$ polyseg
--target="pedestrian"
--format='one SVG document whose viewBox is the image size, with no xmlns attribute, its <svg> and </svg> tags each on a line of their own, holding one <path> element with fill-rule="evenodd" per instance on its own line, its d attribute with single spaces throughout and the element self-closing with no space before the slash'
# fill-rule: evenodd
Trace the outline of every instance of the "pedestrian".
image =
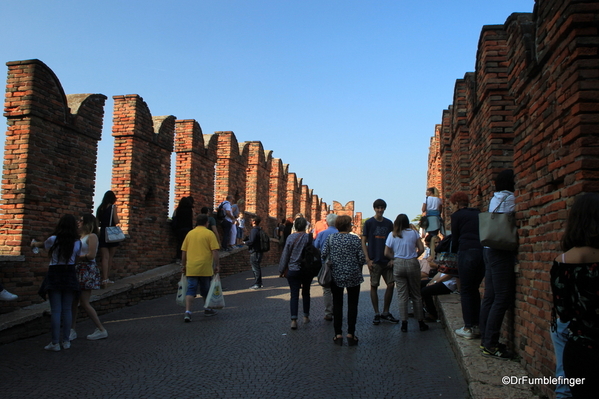
<svg viewBox="0 0 599 399">
<path fill-rule="evenodd" d="M 376 199 L 373 204 L 375 215 L 367 220 L 364 224 L 361 240 L 363 249 L 370 274 L 370 296 L 375 315 L 374 314 L 373 325 L 380 325 L 381 319 L 397 324 L 399 320 L 394 318 L 389 311 L 393 296 L 395 285 L 393 271 L 393 261 L 385 257 L 385 243 L 388 236 L 393 230 L 393 222 L 383 216 L 387 206 L 386 202 L 381 199 Z M 383 313 L 379 314 L 379 309 L 378 288 L 382 277 L 386 285 L 383 304 Z"/>
<path fill-rule="evenodd" d="M 115 204 L 116 200 L 116 194 L 112 191 L 107 191 L 104 196 L 100 205 L 97 210 L 96 215 L 100 225 L 99 247 L 101 258 L 101 285 L 104 286 L 115 283 L 109 279 L 109 271 L 112 265 L 114 256 L 119 243 L 106 243 L 105 239 L 106 235 L 106 227 L 116 226 L 119 222 L 118 212 L 118 208 Z"/>
<path fill-rule="evenodd" d="M 479 210 L 475 208 L 469 208 L 469 198 L 465 192 L 456 192 L 450 198 L 450 202 L 458 208 L 451 216 L 451 251 L 458 254 L 458 274 L 460 278 L 460 295 L 462 314 L 464 325 L 459 329 L 455 330 L 456 335 L 467 339 L 471 339 L 480 337 L 479 321 L 481 305 L 479 287 L 485 275 L 485 266 L 483 258 L 483 251 L 479 235 Z"/>
<path fill-rule="evenodd" d="M 345 215 L 336 217 L 335 226 L 339 233 L 331 233 L 324 241 L 322 253 L 322 259 L 330 257 L 332 277 L 331 288 L 333 299 L 334 327 L 335 331 L 334 344 L 343 345 L 342 327 L 343 323 L 343 291 L 347 290 L 348 305 L 347 316 L 347 334 L 346 338 L 349 346 L 357 345 L 359 340 L 355 333 L 358 311 L 360 286 L 363 281 L 362 268 L 366 261 L 360 238 L 356 235 L 350 234 L 352 230 L 352 217 Z"/>
<path fill-rule="evenodd" d="M 551 268 L 551 284 L 553 295 L 552 330 L 556 330 L 558 322 L 568 323 L 569 336 L 563 350 L 563 368 L 567 379 L 581 379 L 582 383 L 569 385 L 573 398 L 595 398 L 599 389 L 599 361 L 599 200 L 599 193 L 587 193 L 577 197 L 568 216 L 562 241 L 562 248 L 564 252 L 556 257 Z M 560 366 L 562 355 L 556 346 L 556 368 Z"/>
<path fill-rule="evenodd" d="M 429 187 L 426 192 L 426 197 L 425 201 L 422 206 L 422 215 L 426 216 L 426 220 L 428 225 L 426 228 L 427 235 L 433 236 L 437 236 L 442 226 L 441 219 L 442 212 L 443 208 L 442 201 L 438 196 L 438 190 L 434 187 Z"/>
<path fill-rule="evenodd" d="M 339 232 L 335 226 L 337 215 L 333 213 L 326 215 L 326 223 L 328 227 L 324 230 L 319 233 L 318 234 L 314 242 L 314 246 L 320 251 L 322 252 L 323 246 L 325 241 L 329 235 Z M 324 319 L 328 321 L 333 321 L 333 299 L 331 289 L 330 287 L 322 287 L 323 293 L 323 298 L 325 310 L 325 314 Z"/>
<path fill-rule="evenodd" d="M 393 259 L 393 271 L 397 289 L 400 317 L 402 321 L 401 328 L 402 332 L 408 332 L 408 306 L 409 298 L 412 299 L 414 310 L 414 317 L 418 320 L 420 331 L 425 331 L 429 329 L 424 320 L 420 281 L 421 279 L 420 264 L 417 259 L 424 251 L 424 247 L 417 231 L 411 228 L 408 217 L 404 214 L 399 214 L 393 224 L 393 231 L 389 234 L 385 243 L 385 256 L 390 259 Z"/>
<path fill-rule="evenodd" d="M 317 237 L 320 232 L 326 230 L 329 226 L 327 222 L 326 223 L 326 218 L 328 214 L 328 211 L 324 210 L 321 213 L 321 219 L 315 223 L 314 228 L 312 234 L 313 234 L 313 238 L 315 241 Z"/>
<path fill-rule="evenodd" d="M 517 252 L 483 247 L 483 257 L 485 265 L 485 287 L 479 320 L 481 336 L 482 354 L 488 357 L 504 359 L 511 359 L 515 355 L 507 347 L 499 342 L 500 333 L 506 311 L 513 304 L 515 292 L 515 277 L 514 268 Z M 495 180 L 495 191 L 489 206 L 489 212 L 509 213 L 515 211 L 514 180 L 513 170 L 507 169 L 499 173 Z"/>
<path fill-rule="evenodd" d="M 261 227 L 260 228 L 261 219 L 258 215 L 252 218 L 252 229 L 248 241 L 243 243 L 248 246 L 250 254 L 250 262 L 254 276 L 254 284 L 249 288 L 255 290 L 263 287 L 262 281 L 261 264 L 263 256 L 261 245 L 260 235 Z"/>
<path fill-rule="evenodd" d="M 179 264 L 181 260 L 181 246 L 188 232 L 193 229 L 193 223 L 194 219 L 193 214 L 193 207 L 191 197 L 182 197 L 180 200 L 178 205 L 173 214 L 172 221 L 177 243 L 176 260 Z"/>
<path fill-rule="evenodd" d="M 68 214 L 61 217 L 52 235 L 44 242 L 33 241 L 30 246 L 40 248 L 44 247 L 48 252 L 50 262 L 44 285 L 49 297 L 51 312 L 51 328 L 52 342 L 43 348 L 50 351 L 60 351 L 61 347 L 66 350 L 70 348 L 70 334 L 72 322 L 72 304 L 80 289 L 75 266 L 77 256 L 80 252 L 81 248 L 76 219 L 73 215 Z"/>
<path fill-rule="evenodd" d="M 95 260 L 98 248 L 98 228 L 97 219 L 91 214 L 84 214 L 79 221 L 80 228 L 79 228 L 81 244 L 81 249 L 77 261 L 76 268 L 80 291 L 79 297 L 74 298 L 72 312 L 72 326 L 70 332 L 69 340 L 72 341 L 77 338 L 76 325 L 79 303 L 96 326 L 95 332 L 87 336 L 87 340 L 97 340 L 109 337 L 107 331 L 101 323 L 95 310 L 90 303 L 91 294 L 92 290 L 100 289 L 100 273 Z"/>
<path fill-rule="evenodd" d="M 290 235 L 287 240 L 280 259 L 279 266 L 279 271 L 280 277 L 286 277 L 290 288 L 290 299 L 291 329 L 295 330 L 299 327 L 297 322 L 299 309 L 299 294 L 301 289 L 304 316 L 303 320 L 304 324 L 309 323 L 310 309 L 310 288 L 312 280 L 314 276 L 310 273 L 302 272 L 301 268 L 302 252 L 307 245 L 312 245 L 311 235 L 306 232 L 307 223 L 306 219 L 302 217 L 298 217 L 294 223 L 294 228 L 296 232 Z"/>
<path fill-rule="evenodd" d="M 218 241 L 220 242 L 220 240 L 215 218 L 212 215 L 212 209 L 211 209 L 207 207 L 202 207 L 200 211 L 201 214 L 204 214 L 208 216 L 208 229 L 212 231 L 215 235 L 216 236 Z"/>
<path fill-rule="evenodd" d="M 207 228 L 208 224 L 208 216 L 204 214 L 199 214 L 196 220 L 196 227 L 187 234 L 182 246 L 182 271 L 187 277 L 188 286 L 185 299 L 185 305 L 186 309 L 184 319 L 186 323 L 191 322 L 191 315 L 192 303 L 197 294 L 198 288 L 205 304 L 213 275 L 220 272 L 218 249 L 219 251 L 219 244 L 213 232 Z M 204 316 L 212 316 L 218 313 L 212 309 L 204 308 Z"/>
<path fill-rule="evenodd" d="M 223 235 L 221 243 L 221 246 L 224 251 L 229 251 L 231 246 L 230 242 L 232 237 L 236 237 L 236 235 L 231 235 L 235 218 L 232 213 L 232 206 L 231 201 L 233 201 L 233 195 L 228 195 L 224 201 L 220 204 L 219 208 L 221 208 L 224 213 L 223 218 L 221 221 L 221 226 L 223 230 Z"/>
</svg>

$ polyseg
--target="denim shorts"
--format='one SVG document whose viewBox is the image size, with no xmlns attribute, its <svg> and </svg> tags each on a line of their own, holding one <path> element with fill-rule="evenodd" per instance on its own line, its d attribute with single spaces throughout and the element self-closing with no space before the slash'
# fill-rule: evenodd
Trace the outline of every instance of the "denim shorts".
<svg viewBox="0 0 599 399">
<path fill-rule="evenodd" d="M 188 286 L 186 294 L 188 296 L 197 296 L 198 285 L 199 286 L 200 294 L 202 297 L 206 298 L 208 294 L 212 278 L 212 276 L 188 276 L 187 278 Z"/>
</svg>

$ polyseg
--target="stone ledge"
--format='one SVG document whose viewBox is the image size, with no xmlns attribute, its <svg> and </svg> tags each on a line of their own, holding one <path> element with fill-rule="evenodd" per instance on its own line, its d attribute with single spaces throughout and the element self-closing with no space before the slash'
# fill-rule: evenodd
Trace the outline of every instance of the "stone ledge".
<svg viewBox="0 0 599 399">
<path fill-rule="evenodd" d="M 530 375 L 519 362 L 489 358 L 482 356 L 479 349 L 480 341 L 476 339 L 470 340 L 459 338 L 453 331 L 464 326 L 463 322 L 459 294 L 454 294 L 438 296 L 438 306 L 445 328 L 446 334 L 458 361 L 466 377 L 469 387 L 470 394 L 473 399 L 504 398 L 509 399 L 541 399 L 538 395 L 533 392 L 534 385 L 504 385 L 500 379 L 505 376 L 525 376 Z"/>
</svg>

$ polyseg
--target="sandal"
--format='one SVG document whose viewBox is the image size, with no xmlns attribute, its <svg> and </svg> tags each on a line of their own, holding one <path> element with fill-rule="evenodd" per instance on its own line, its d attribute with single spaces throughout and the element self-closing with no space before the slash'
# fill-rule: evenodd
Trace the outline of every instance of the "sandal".
<svg viewBox="0 0 599 399">
<path fill-rule="evenodd" d="M 357 345 L 359 341 L 357 337 L 354 335 L 349 335 L 347 336 L 348 346 L 355 346 Z"/>
<path fill-rule="evenodd" d="M 334 344 L 335 344 L 339 346 L 343 346 L 343 338 L 340 334 L 339 336 L 334 336 L 334 340 L 333 338 Z"/>
</svg>

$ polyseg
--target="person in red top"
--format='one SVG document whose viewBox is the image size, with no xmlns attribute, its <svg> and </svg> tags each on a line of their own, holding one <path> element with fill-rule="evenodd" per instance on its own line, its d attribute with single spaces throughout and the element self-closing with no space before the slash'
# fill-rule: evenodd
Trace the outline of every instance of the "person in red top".
<svg viewBox="0 0 599 399">
<path fill-rule="evenodd" d="M 314 229 L 313 232 L 313 238 L 316 239 L 317 235 L 322 231 L 326 230 L 329 227 L 326 221 L 326 216 L 327 218 L 328 212 L 326 211 L 322 211 L 321 214 L 321 219 L 315 223 Z"/>
</svg>

